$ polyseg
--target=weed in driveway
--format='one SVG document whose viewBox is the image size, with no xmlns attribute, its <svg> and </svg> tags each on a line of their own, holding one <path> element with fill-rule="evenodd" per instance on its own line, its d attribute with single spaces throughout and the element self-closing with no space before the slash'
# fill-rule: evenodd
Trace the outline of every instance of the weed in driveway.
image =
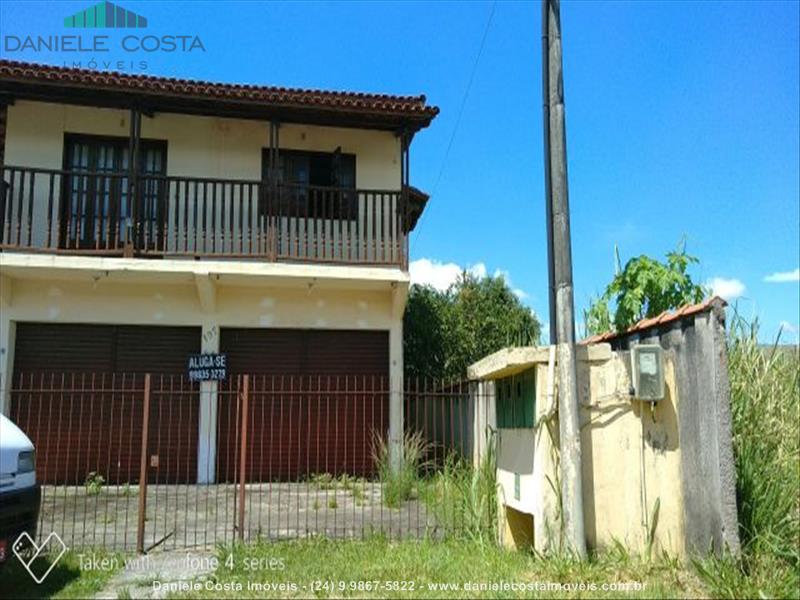
<svg viewBox="0 0 800 600">
<path fill-rule="evenodd" d="M 394 466 L 392 463 L 389 443 L 381 436 L 375 434 L 373 444 L 373 455 L 378 471 L 379 479 L 383 486 L 383 501 L 389 508 L 396 508 L 404 502 L 417 497 L 420 481 L 420 474 L 427 464 L 425 457 L 429 452 L 430 444 L 424 440 L 421 432 L 416 432 L 412 434 L 406 433 L 403 438 L 402 449 L 402 456 Z"/>
<path fill-rule="evenodd" d="M 87 495 L 98 495 L 102 492 L 106 479 L 99 473 L 93 471 L 88 474 L 85 480 L 84 485 Z"/>
<path fill-rule="evenodd" d="M 322 490 L 336 489 L 336 484 L 337 482 L 333 475 L 329 473 L 318 473 L 310 476 L 309 481 L 319 489 Z"/>
</svg>

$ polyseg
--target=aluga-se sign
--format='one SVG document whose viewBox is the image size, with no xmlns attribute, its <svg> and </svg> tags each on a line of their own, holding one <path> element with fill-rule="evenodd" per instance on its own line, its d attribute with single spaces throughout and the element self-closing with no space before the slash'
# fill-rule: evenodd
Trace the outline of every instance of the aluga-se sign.
<svg viewBox="0 0 800 600">
<path fill-rule="evenodd" d="M 227 379 L 227 354 L 194 354 L 189 356 L 187 367 L 189 380 L 193 382 L 212 381 L 221 381 Z"/>
</svg>

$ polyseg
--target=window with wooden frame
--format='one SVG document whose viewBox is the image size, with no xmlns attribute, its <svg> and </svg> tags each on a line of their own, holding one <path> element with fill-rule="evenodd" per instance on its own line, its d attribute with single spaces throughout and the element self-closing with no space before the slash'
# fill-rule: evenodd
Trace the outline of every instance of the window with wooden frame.
<svg viewBox="0 0 800 600">
<path fill-rule="evenodd" d="M 521 373 L 495 381 L 496 407 L 496 421 L 498 429 L 524 428 L 533 428 L 535 423 L 536 389 L 534 368 Z"/>
<path fill-rule="evenodd" d="M 322 152 L 279 149 L 278 154 L 278 169 L 275 175 L 278 193 L 276 198 L 271 202 L 267 202 L 264 210 L 268 213 L 284 216 L 323 219 L 356 219 L 358 212 L 356 185 L 356 158 L 354 154 L 342 153 L 338 148 L 333 152 Z M 271 181 L 269 170 L 269 148 L 262 151 L 262 178 L 268 185 Z"/>
<path fill-rule="evenodd" d="M 160 247 L 158 242 L 163 233 L 163 225 L 166 221 L 166 182 L 160 177 L 166 174 L 167 142 L 158 140 L 140 140 L 138 163 L 139 182 L 136 213 L 128 195 L 129 138 L 67 133 L 64 140 L 63 168 L 65 172 L 61 197 L 61 246 L 67 248 L 88 248 L 109 249 L 121 247 L 126 240 L 128 222 L 138 221 L 138 234 L 137 247 Z"/>
</svg>

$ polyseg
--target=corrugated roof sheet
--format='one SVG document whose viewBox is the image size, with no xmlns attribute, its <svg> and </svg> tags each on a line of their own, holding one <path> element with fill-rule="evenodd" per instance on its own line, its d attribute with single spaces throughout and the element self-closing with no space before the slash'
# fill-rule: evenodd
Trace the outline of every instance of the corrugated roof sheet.
<svg viewBox="0 0 800 600">
<path fill-rule="evenodd" d="M 619 332 L 608 332 L 592 336 L 578 342 L 584 345 L 608 342 L 636 333 L 642 332 L 657 326 L 659 327 L 679 321 L 684 318 L 700 313 L 712 310 L 715 306 L 724 307 L 728 305 L 721 297 L 713 296 L 700 303 L 686 305 L 674 311 L 666 311 L 655 317 L 643 319 L 632 326 L 625 331 Z"/>
</svg>

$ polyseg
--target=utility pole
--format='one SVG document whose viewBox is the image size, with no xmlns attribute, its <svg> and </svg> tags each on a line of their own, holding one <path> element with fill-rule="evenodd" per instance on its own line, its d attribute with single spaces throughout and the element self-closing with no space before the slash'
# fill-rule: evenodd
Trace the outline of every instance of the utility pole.
<svg viewBox="0 0 800 600">
<path fill-rule="evenodd" d="M 566 144 L 560 11 L 560 0 L 542 0 L 543 93 L 545 182 L 547 209 L 549 282 L 550 288 L 550 342 L 557 345 L 560 452 L 562 531 L 568 549 L 581 558 L 586 557 L 583 505 L 579 411 L 575 350 L 574 309 L 566 152 Z"/>
</svg>

